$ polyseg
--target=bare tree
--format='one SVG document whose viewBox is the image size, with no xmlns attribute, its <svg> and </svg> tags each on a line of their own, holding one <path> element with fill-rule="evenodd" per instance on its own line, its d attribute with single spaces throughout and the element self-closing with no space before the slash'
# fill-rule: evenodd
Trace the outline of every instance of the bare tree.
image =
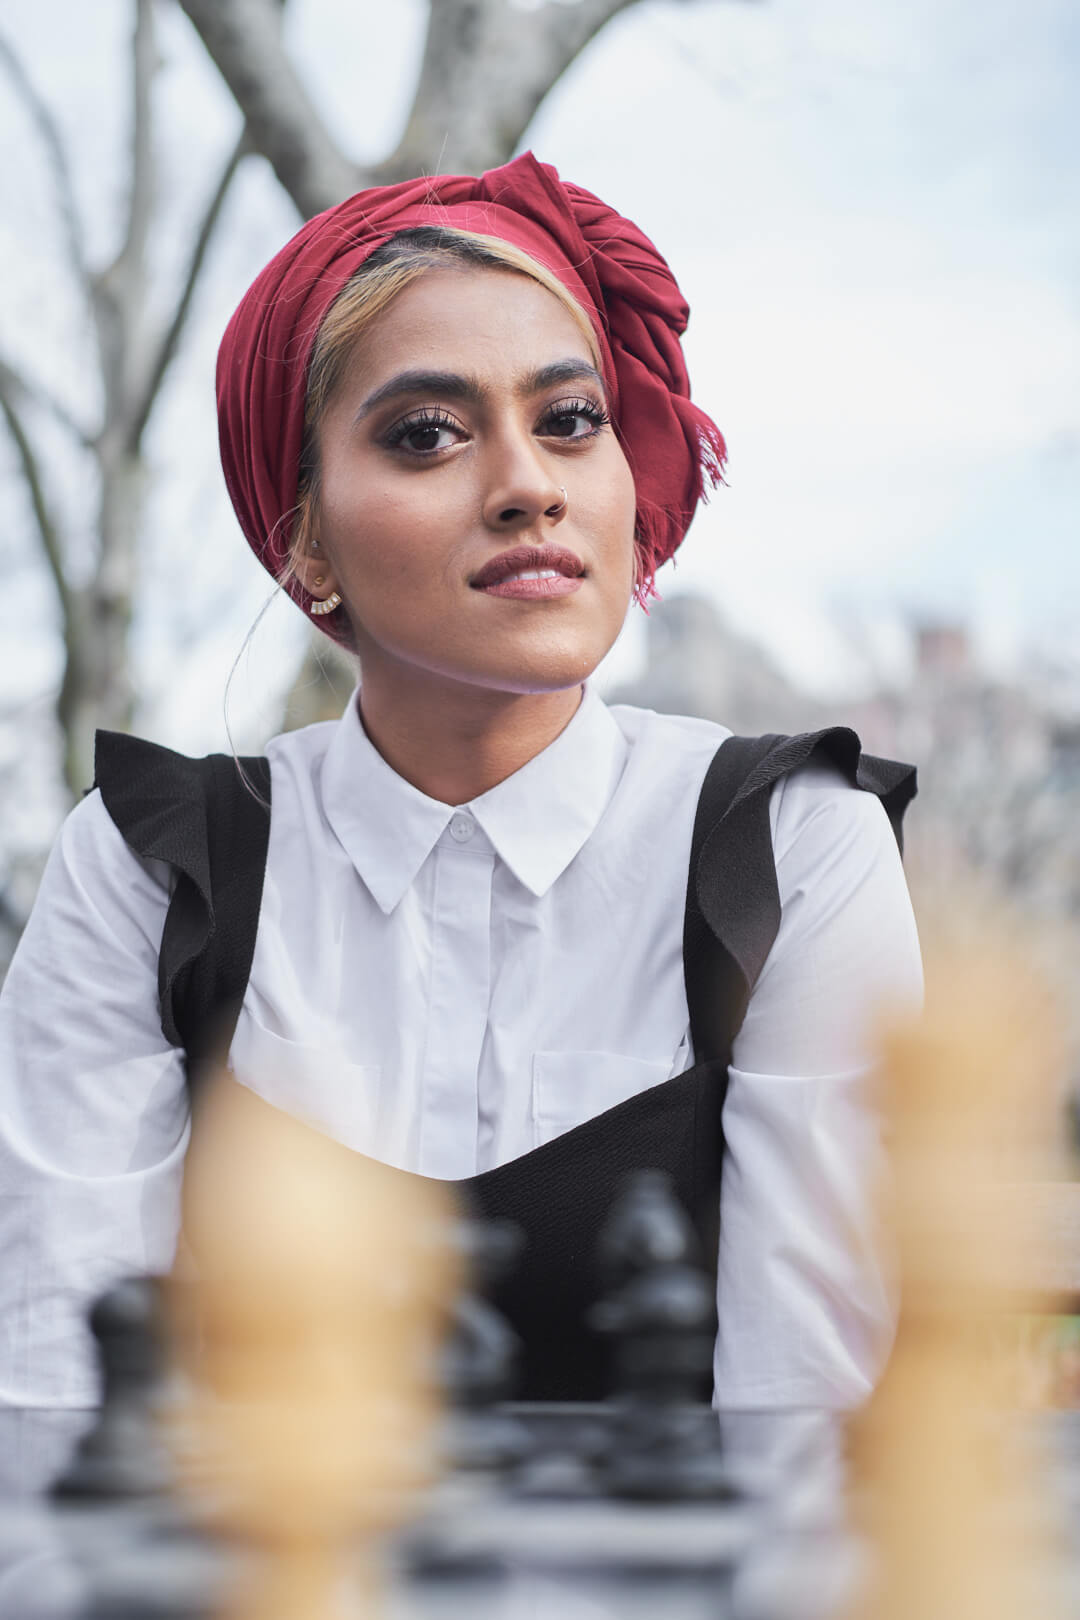
<svg viewBox="0 0 1080 1620">
<path fill-rule="evenodd" d="M 541 101 L 570 63 L 603 26 L 639 0 L 539 0 L 528 10 L 511 0 L 432 0 L 412 106 L 396 149 L 375 165 L 359 166 L 330 135 L 286 48 L 281 31 L 285 0 L 180 0 L 245 120 L 242 134 L 209 190 L 174 305 L 162 313 L 151 298 L 148 250 L 159 204 L 154 161 L 155 13 L 168 0 L 131 0 L 133 20 L 130 72 L 132 107 L 124 231 L 117 253 L 105 264 L 90 263 L 75 197 L 69 154 L 55 117 L 13 47 L 0 36 L 0 66 L 33 122 L 49 165 L 71 275 L 84 304 L 100 370 L 99 406 L 85 419 L 0 353 L 0 411 L 28 492 L 36 532 L 58 604 L 64 644 L 64 672 L 55 707 L 63 740 L 63 777 L 72 796 L 92 779 L 91 742 L 97 725 L 126 729 L 134 709 L 128 635 L 139 584 L 139 540 L 147 489 L 143 439 L 171 360 L 179 345 L 206 254 L 236 172 L 247 152 L 263 154 L 302 217 L 334 204 L 353 189 L 426 171 L 478 172 L 509 159 Z M 79 454 L 92 459 L 98 487 L 95 559 L 88 575 L 72 565 L 79 546 L 59 514 L 58 483 L 43 428 L 46 417 L 60 424 Z M 297 686 L 313 712 L 311 694 L 325 689 L 325 662 L 310 658 Z"/>
<path fill-rule="evenodd" d="M 411 109 L 398 147 L 372 167 L 357 166 L 336 144 L 288 56 L 282 37 L 281 0 L 180 0 L 246 119 L 251 143 L 272 165 L 278 179 L 305 218 L 333 205 L 352 190 L 426 173 L 478 173 L 508 160 L 545 97 L 566 69 L 605 24 L 639 0 L 544 0 L 527 10 L 509 0 L 430 0 L 427 34 Z"/>
<path fill-rule="evenodd" d="M 170 362 L 178 347 L 208 247 L 232 181 L 248 144 L 241 137 L 209 192 L 173 307 L 163 314 L 151 308 L 148 246 L 156 217 L 153 82 L 158 63 L 154 0 L 134 0 L 130 68 L 132 108 L 124 226 L 118 251 L 106 264 L 90 263 L 76 201 L 69 156 L 55 117 L 11 44 L 0 36 L 0 65 L 31 118 L 48 161 L 72 279 L 84 305 L 100 371 L 99 407 L 94 418 L 82 419 L 40 383 L 0 354 L 0 407 L 29 495 L 35 526 L 58 603 L 64 644 L 64 668 L 56 706 L 63 742 L 63 777 L 72 796 L 92 780 L 91 742 L 97 725 L 124 729 L 130 721 L 133 702 L 127 637 L 138 586 L 140 527 L 145 495 L 144 436 Z M 44 412 L 60 424 L 77 450 L 93 459 L 98 491 L 96 555 L 88 577 L 73 568 L 76 541 L 58 516 L 54 476 L 36 428 Z"/>
</svg>

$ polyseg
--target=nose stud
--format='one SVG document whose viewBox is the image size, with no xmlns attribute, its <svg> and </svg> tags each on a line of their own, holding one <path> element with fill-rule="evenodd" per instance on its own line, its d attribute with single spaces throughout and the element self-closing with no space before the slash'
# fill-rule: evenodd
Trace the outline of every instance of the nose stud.
<svg viewBox="0 0 1080 1620">
<path fill-rule="evenodd" d="M 568 506 L 568 497 L 565 487 L 560 486 L 562 501 L 546 509 L 545 515 L 552 517 L 557 517 L 564 514 Z"/>
</svg>

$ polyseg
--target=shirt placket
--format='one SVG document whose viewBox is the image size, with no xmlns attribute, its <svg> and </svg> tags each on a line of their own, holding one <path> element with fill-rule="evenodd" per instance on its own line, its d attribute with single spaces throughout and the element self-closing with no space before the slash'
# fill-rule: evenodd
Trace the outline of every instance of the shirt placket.
<svg viewBox="0 0 1080 1620">
<path fill-rule="evenodd" d="M 455 1179 L 476 1173 L 478 1145 L 478 1074 L 490 999 L 490 916 L 494 854 L 470 812 L 457 810 L 436 849 L 429 1015 L 421 1081 L 420 1173 L 442 1179 Z"/>
</svg>

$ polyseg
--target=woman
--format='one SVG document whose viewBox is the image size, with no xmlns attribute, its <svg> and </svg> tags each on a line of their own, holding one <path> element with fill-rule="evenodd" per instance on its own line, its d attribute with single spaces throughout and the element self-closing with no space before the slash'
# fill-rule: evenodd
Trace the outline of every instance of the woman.
<svg viewBox="0 0 1080 1620">
<path fill-rule="evenodd" d="M 530 1394 L 595 1394 L 598 1375 L 580 1318 L 588 1283 L 581 1250 L 621 1169 L 668 1163 L 704 1228 L 706 1194 L 720 1201 L 715 1399 L 725 1408 L 850 1406 L 868 1391 L 889 1339 L 889 1293 L 865 1240 L 875 1122 L 863 1091 L 870 1021 L 879 1002 L 917 995 L 918 951 L 893 833 L 878 794 L 897 818 L 913 788 L 903 772 L 868 773 L 850 732 L 739 754 L 718 725 L 603 705 L 586 682 L 617 636 L 632 595 L 644 602 L 724 457 L 721 433 L 692 402 L 678 341 L 688 313 L 667 265 L 636 227 L 529 155 L 479 179 L 443 177 L 368 191 L 308 223 L 253 284 L 225 333 L 217 374 L 222 453 L 230 496 L 255 553 L 319 627 L 359 655 L 363 684 L 340 721 L 276 738 L 269 748 L 269 846 L 245 892 L 252 920 L 231 1011 L 200 990 L 198 1021 L 228 1010 L 237 1078 L 358 1149 L 420 1174 L 465 1182 L 483 1207 L 521 1215 L 535 1242 L 510 1304 L 527 1338 Z M 233 927 L 235 859 L 212 864 L 221 816 L 264 815 L 255 796 L 212 811 L 186 765 L 142 745 L 105 744 L 98 787 L 67 820 L 4 992 L 1 1154 L 4 1305 L 0 1399 L 13 1406 L 78 1410 L 97 1398 L 82 1322 L 87 1299 L 119 1273 L 168 1268 L 174 1251 L 189 1108 L 180 1035 L 207 952 Z M 720 1101 L 727 1147 L 720 1193 Z"/>
</svg>

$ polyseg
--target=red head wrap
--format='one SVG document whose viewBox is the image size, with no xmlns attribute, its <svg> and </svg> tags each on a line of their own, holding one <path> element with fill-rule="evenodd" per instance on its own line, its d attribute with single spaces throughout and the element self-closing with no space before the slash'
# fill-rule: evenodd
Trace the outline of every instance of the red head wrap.
<svg viewBox="0 0 1080 1620">
<path fill-rule="evenodd" d="M 318 328 L 333 301 L 366 258 L 396 232 L 419 226 L 442 225 L 497 237 L 521 248 L 554 273 L 587 313 L 597 334 L 613 421 L 633 473 L 637 495 L 637 544 L 646 581 L 680 544 L 706 485 L 720 478 L 726 450 L 719 428 L 689 399 L 689 382 L 679 341 L 689 310 L 665 261 L 639 229 L 584 189 L 561 182 L 554 168 L 527 154 L 478 178 L 441 175 L 363 191 L 309 221 L 257 277 L 229 322 L 218 356 L 217 387 L 221 452 L 227 487 L 244 533 L 260 561 L 277 577 L 288 560 L 291 520 L 297 501 L 308 361 Z M 315 621 L 336 639 L 346 632 L 338 613 Z M 286 588 L 304 608 L 311 600 L 298 579 L 290 578 Z"/>
</svg>

